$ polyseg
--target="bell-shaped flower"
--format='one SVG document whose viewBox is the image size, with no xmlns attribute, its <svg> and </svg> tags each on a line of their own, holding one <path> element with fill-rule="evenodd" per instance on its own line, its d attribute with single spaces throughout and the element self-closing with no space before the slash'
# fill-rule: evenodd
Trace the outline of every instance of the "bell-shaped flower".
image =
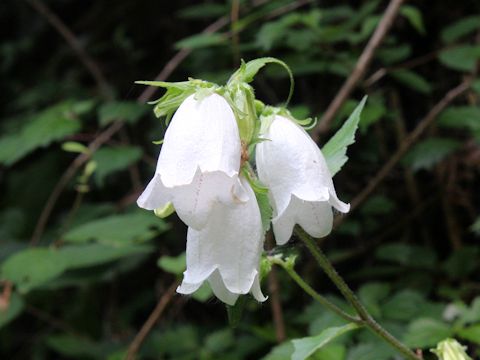
<svg viewBox="0 0 480 360">
<path fill-rule="evenodd" d="M 137 201 L 138 206 L 149 210 L 153 210 L 166 207 L 172 203 L 179 217 L 189 226 L 196 229 L 202 229 L 206 224 L 215 202 L 230 203 L 246 201 L 247 197 L 238 177 L 241 158 L 241 145 L 238 128 L 234 114 L 227 101 L 220 95 L 213 93 L 198 99 L 194 95 L 187 97 L 176 111 L 166 132 L 157 164 L 155 175 Z"/>
<path fill-rule="evenodd" d="M 250 292 L 256 300 L 262 301 L 266 300 L 260 289 L 259 272 L 259 264 L 263 246 L 263 232 L 259 207 L 254 192 L 246 180 L 242 176 L 241 181 L 246 193 L 248 201 L 231 206 L 221 203 L 215 203 L 207 225 L 199 230 L 189 227 L 187 237 L 187 268 L 184 274 L 184 280 L 176 291 L 183 294 L 190 294 L 196 291 L 204 281 L 208 281 L 215 296 L 226 304 L 233 305 L 240 294 L 246 294 Z"/>
<path fill-rule="evenodd" d="M 332 179 L 325 160 L 319 148 L 303 128 L 288 118 L 276 115 L 268 128 L 262 137 L 267 139 L 256 146 L 256 161 L 259 178 L 269 189 L 270 200 L 274 211 L 274 217 L 272 223 L 276 240 L 279 245 L 285 244 L 291 237 L 295 224 L 299 224 L 307 233 L 314 237 L 322 237 L 327 235 L 332 231 L 333 217 L 332 206 L 341 212 L 345 213 L 349 211 L 350 205 L 342 202 L 337 198 Z"/>
</svg>

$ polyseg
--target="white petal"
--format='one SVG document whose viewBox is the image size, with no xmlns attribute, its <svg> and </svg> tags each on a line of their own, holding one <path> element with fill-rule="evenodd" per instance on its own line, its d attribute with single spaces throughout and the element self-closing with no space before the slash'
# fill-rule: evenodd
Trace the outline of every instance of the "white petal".
<svg viewBox="0 0 480 360">
<path fill-rule="evenodd" d="M 163 184 L 159 175 L 155 175 L 139 198 L 138 197 L 137 203 L 139 207 L 149 210 L 154 210 L 158 208 L 162 208 L 167 205 L 167 203 L 171 201 L 171 195 L 169 189 L 165 188 Z"/>
<path fill-rule="evenodd" d="M 194 95 L 189 96 L 180 106 L 174 115 L 164 137 L 164 141 L 158 161 L 156 173 L 161 174 L 163 184 L 167 187 L 190 184 L 198 168 L 203 172 L 221 171 L 232 177 L 238 173 L 240 167 L 241 147 L 238 127 L 233 112 L 228 103 L 223 97 L 217 94 L 212 94 L 200 100 L 196 100 Z"/>
<path fill-rule="evenodd" d="M 227 289 L 224 283 L 218 270 L 215 270 L 208 279 L 208 281 L 214 294 L 218 299 L 227 304 L 233 306 L 236 302 L 239 296 L 240 295 L 231 292 Z"/>
<path fill-rule="evenodd" d="M 263 246 L 263 233 L 259 208 L 253 191 L 246 180 L 242 178 L 242 184 L 248 194 L 249 198 L 247 202 L 229 206 L 219 203 L 215 204 L 207 225 L 202 230 L 188 229 L 187 240 L 187 269 L 184 274 L 184 281 L 188 283 L 199 283 L 207 279 L 217 268 L 226 287 L 231 292 L 237 294 L 247 294 L 252 287 L 258 271 L 259 262 Z"/>
<path fill-rule="evenodd" d="M 177 292 L 178 293 L 188 295 L 193 293 L 199 289 L 202 284 L 203 283 L 198 283 L 194 284 L 190 283 L 185 283 L 187 282 L 183 281 L 180 286 L 178 286 L 176 290 Z"/>
<path fill-rule="evenodd" d="M 229 205 L 248 200 L 248 196 L 239 181 L 237 176 L 231 177 L 222 172 L 217 171 L 202 173 L 198 167 L 191 184 L 174 187 L 170 190 L 172 197 L 172 201 L 178 215 L 186 224 L 195 229 L 200 229 L 205 226 L 215 203 L 221 203 Z"/>
</svg>

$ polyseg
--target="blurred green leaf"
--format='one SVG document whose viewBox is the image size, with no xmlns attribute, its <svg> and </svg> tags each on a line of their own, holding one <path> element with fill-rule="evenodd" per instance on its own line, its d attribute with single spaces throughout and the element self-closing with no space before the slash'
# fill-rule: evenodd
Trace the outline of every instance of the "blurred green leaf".
<svg viewBox="0 0 480 360">
<path fill-rule="evenodd" d="M 431 137 L 415 145 L 405 156 L 404 161 L 407 164 L 415 171 L 422 169 L 431 169 L 449 155 L 459 148 L 460 142 L 452 139 L 436 137 Z"/>
<path fill-rule="evenodd" d="M 447 49 L 443 51 L 439 54 L 439 59 L 442 64 L 454 70 L 466 72 L 470 72 L 474 71 L 477 63 L 478 59 L 480 59 L 480 46 L 464 45 L 460 45 L 455 47 Z"/>
<path fill-rule="evenodd" d="M 472 32 L 480 28 L 480 16 L 476 15 L 477 16 L 464 17 L 460 20 L 450 25 L 441 31 L 441 36 L 443 41 L 447 43 L 451 43 Z"/>
<path fill-rule="evenodd" d="M 166 223 L 149 212 L 143 211 L 136 212 L 120 215 L 114 215 L 89 222 L 74 228 L 64 235 L 63 240 L 67 242 L 78 243 L 83 243 L 95 240 L 100 243 L 106 244 L 121 245 L 119 246 L 148 241 L 160 233 L 166 231 L 169 227 Z"/>
<path fill-rule="evenodd" d="M 67 262 L 63 257 L 59 256 L 59 252 L 57 249 L 43 248 L 29 248 L 15 254 L 7 259 L 2 265 L 1 270 L 1 277 L 14 283 L 21 293 L 25 293 L 62 274 L 67 269 Z"/>
<path fill-rule="evenodd" d="M 355 142 L 355 135 L 360 119 L 360 115 L 367 99 L 365 96 L 342 126 L 328 142 L 322 147 L 322 152 L 325 157 L 328 167 L 332 177 L 341 169 L 348 159 L 346 155 L 348 146 Z"/>
<path fill-rule="evenodd" d="M 186 38 L 179 41 L 175 44 L 175 48 L 180 49 L 195 49 L 204 48 L 208 47 L 221 45 L 226 43 L 226 38 L 224 35 L 217 33 L 200 33 Z"/>
<path fill-rule="evenodd" d="M 104 146 L 94 153 L 93 158 L 97 165 L 94 175 L 95 181 L 99 186 L 103 186 L 106 177 L 114 173 L 125 169 L 139 160 L 142 155 L 142 151 L 140 147 L 126 146 L 110 147 Z"/>
<path fill-rule="evenodd" d="M 99 122 L 102 127 L 107 125 L 117 120 L 125 121 L 126 122 L 132 124 L 139 120 L 149 109 L 147 106 L 133 101 L 112 101 L 104 104 L 99 108 L 98 113 Z"/>
<path fill-rule="evenodd" d="M 9 299 L 8 304 L 6 308 L 0 308 L 0 329 L 5 326 L 13 320 L 22 313 L 24 306 L 24 302 L 21 296 L 16 293 L 17 292 L 12 292 Z"/>
<path fill-rule="evenodd" d="M 452 330 L 444 323 L 434 319 L 426 318 L 420 318 L 413 321 L 409 326 L 403 340 L 407 346 L 414 348 L 421 348 L 434 347 L 439 342 L 452 335 Z"/>
<path fill-rule="evenodd" d="M 342 335 L 345 333 L 358 328 L 358 325 L 352 323 L 339 327 L 334 327 L 328 328 L 322 331 L 319 335 L 315 336 L 292 340 L 294 351 L 291 358 L 293 360 L 302 360 L 306 359 L 316 351 L 324 346 L 337 337 Z"/>
<path fill-rule="evenodd" d="M 458 335 L 462 338 L 478 345 L 480 345 L 480 324 L 476 324 L 463 329 L 462 329 L 458 331 Z"/>
<path fill-rule="evenodd" d="M 450 106 L 439 115 L 438 121 L 438 125 L 442 127 L 451 128 L 464 128 L 468 129 L 473 132 L 480 132 L 480 107 L 472 106 Z"/>
<path fill-rule="evenodd" d="M 375 255 L 377 259 L 394 262 L 406 266 L 430 269 L 436 267 L 437 257 L 434 251 L 430 248 L 418 245 L 399 243 L 390 243 L 381 246 L 376 250 Z"/>
<path fill-rule="evenodd" d="M 84 112 L 74 112 L 75 102 L 67 101 L 46 109 L 36 114 L 26 117 L 26 122 L 17 132 L 4 135 L 0 138 L 0 164 L 11 165 L 20 160 L 36 149 L 48 146 L 53 142 L 60 140 L 76 132 L 80 129 L 81 125 L 78 117 Z"/>
<path fill-rule="evenodd" d="M 171 273 L 175 275 L 181 275 L 185 271 L 186 267 L 186 253 L 185 252 L 175 257 L 167 256 L 163 256 L 158 259 L 157 265 L 163 270 L 167 272 Z"/>
<path fill-rule="evenodd" d="M 178 16 L 185 19 L 205 19 L 214 17 L 218 17 L 225 14 L 229 13 L 229 8 L 226 4 L 206 3 L 198 4 L 182 8 L 178 13 Z"/>
<path fill-rule="evenodd" d="M 400 70 L 396 70 L 389 73 L 392 77 L 401 83 L 410 88 L 424 94 L 428 94 L 432 91 L 432 87 L 429 82 L 415 72 L 408 70 L 402 69 Z"/>
<path fill-rule="evenodd" d="M 397 354 L 395 350 L 383 342 L 378 341 L 376 342 L 362 343 L 351 347 L 348 353 L 347 360 L 391 360 L 393 356 Z"/>
<path fill-rule="evenodd" d="M 403 5 L 400 9 L 400 14 L 405 17 L 416 30 L 421 34 L 425 34 L 425 28 L 423 20 L 422 14 L 419 9 L 413 6 L 409 5 Z"/>
</svg>

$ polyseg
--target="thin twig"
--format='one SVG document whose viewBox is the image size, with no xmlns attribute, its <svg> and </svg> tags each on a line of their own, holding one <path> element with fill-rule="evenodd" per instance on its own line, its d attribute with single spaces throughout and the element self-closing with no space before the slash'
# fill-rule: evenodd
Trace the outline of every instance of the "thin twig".
<svg viewBox="0 0 480 360">
<path fill-rule="evenodd" d="M 331 123 L 335 116 L 358 82 L 363 76 L 367 68 L 373 57 L 376 50 L 381 43 L 391 27 L 400 7 L 404 0 L 391 0 L 382 18 L 356 64 L 352 72 L 343 85 L 323 115 L 317 126 L 313 129 L 312 134 L 314 140 L 318 140 L 321 134 L 329 130 Z"/>
<path fill-rule="evenodd" d="M 375 176 L 370 180 L 368 184 L 351 202 L 351 209 L 357 208 L 376 188 L 384 179 L 405 154 L 444 109 L 455 99 L 462 94 L 469 88 L 473 78 L 468 78 L 454 88 L 447 92 L 447 93 L 429 112 L 420 122 L 416 127 L 403 141 L 397 150 Z"/>
<path fill-rule="evenodd" d="M 48 22 L 55 28 L 77 55 L 96 82 L 98 87 L 103 95 L 108 99 L 112 98 L 111 88 L 97 63 L 93 59 L 86 51 L 73 33 L 58 16 L 54 13 L 43 3 L 39 0 L 26 0 L 32 7 L 47 19 Z"/>
<path fill-rule="evenodd" d="M 170 286 L 167 290 L 162 296 L 154 309 L 145 322 L 140 330 L 131 343 L 127 351 L 126 360 L 134 360 L 136 354 L 140 348 L 149 333 L 160 318 L 166 307 L 172 299 L 179 284 L 179 280 L 175 280 Z"/>
</svg>

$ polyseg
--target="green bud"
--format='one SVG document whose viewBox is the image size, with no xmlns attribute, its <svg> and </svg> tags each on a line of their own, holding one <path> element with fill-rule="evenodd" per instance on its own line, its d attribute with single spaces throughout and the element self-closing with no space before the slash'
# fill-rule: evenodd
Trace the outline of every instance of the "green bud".
<svg viewBox="0 0 480 360">
<path fill-rule="evenodd" d="M 438 356 L 439 360 L 472 360 L 465 351 L 466 347 L 461 345 L 456 339 L 449 338 L 444 340 L 437 344 L 436 349 L 431 349 L 431 351 Z"/>
<path fill-rule="evenodd" d="M 238 82 L 229 84 L 227 90 L 232 106 L 236 116 L 240 137 L 243 142 L 248 145 L 253 139 L 258 126 L 258 123 L 256 114 L 255 99 L 252 87 L 245 83 Z"/>
</svg>

